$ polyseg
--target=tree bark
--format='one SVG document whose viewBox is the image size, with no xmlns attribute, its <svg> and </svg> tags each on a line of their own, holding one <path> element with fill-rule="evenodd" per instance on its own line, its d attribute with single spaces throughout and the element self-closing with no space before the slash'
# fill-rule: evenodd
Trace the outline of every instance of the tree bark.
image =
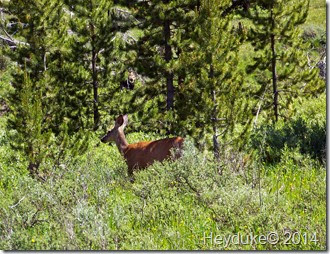
<svg viewBox="0 0 330 254">
<path fill-rule="evenodd" d="M 279 121 L 278 120 L 278 90 L 277 83 L 276 64 L 276 59 L 275 40 L 275 36 L 272 32 L 271 37 L 271 44 L 272 58 L 271 63 L 272 67 L 272 76 L 273 94 L 273 104 L 274 108 L 275 122 Z M 272 31 L 275 27 L 273 13 L 271 10 L 272 29 Z"/>
<path fill-rule="evenodd" d="M 98 107 L 98 78 L 96 65 L 97 59 L 97 52 L 95 44 L 96 44 L 96 36 L 94 30 L 94 26 L 91 22 L 90 28 L 91 26 L 91 37 L 92 43 L 91 41 L 92 47 L 92 76 L 93 96 L 93 108 L 94 126 L 93 130 L 97 130 L 97 129 L 99 125 L 100 117 Z"/>
<path fill-rule="evenodd" d="M 216 97 L 215 90 L 212 90 L 212 100 L 214 105 L 213 109 L 212 118 L 213 139 L 213 150 L 214 156 L 217 161 L 219 161 L 220 157 L 219 153 L 220 149 L 219 150 L 218 135 L 218 131 L 216 123 L 217 115 Z"/>
<path fill-rule="evenodd" d="M 211 118 L 212 118 L 213 139 L 213 149 L 214 157 L 218 162 L 220 159 L 220 153 L 219 155 L 220 150 L 218 140 L 218 133 L 217 122 L 218 114 L 217 101 L 215 88 L 213 87 L 211 91 L 212 100 L 213 104 L 212 114 Z M 211 80 L 211 82 L 213 82 L 212 80 L 214 77 L 214 72 L 212 64 L 211 63 L 209 77 Z"/>
<path fill-rule="evenodd" d="M 166 80 L 167 96 L 167 100 L 166 109 L 169 110 L 173 108 L 174 102 L 174 89 L 173 80 L 174 76 L 172 71 L 167 70 L 165 73 Z M 170 20 L 166 19 L 164 21 L 164 29 L 163 27 L 165 46 L 165 59 L 166 63 L 169 63 L 172 59 L 172 49 L 170 44 L 169 43 L 170 38 L 171 34 L 170 27 Z"/>
</svg>

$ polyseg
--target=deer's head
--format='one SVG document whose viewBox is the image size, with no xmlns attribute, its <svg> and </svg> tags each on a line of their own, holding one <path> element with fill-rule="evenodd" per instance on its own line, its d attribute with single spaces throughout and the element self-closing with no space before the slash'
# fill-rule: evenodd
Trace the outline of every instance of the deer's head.
<svg viewBox="0 0 330 254">
<path fill-rule="evenodd" d="M 118 137 L 124 135 L 124 129 L 126 126 L 128 122 L 128 116 L 126 115 L 121 115 L 116 119 L 115 124 L 115 126 L 109 131 L 108 131 L 106 135 L 105 135 L 101 138 L 101 142 L 105 143 L 118 140 Z"/>
<path fill-rule="evenodd" d="M 128 75 L 128 81 L 132 84 L 134 84 L 136 79 L 136 77 L 135 72 L 131 69 L 130 68 Z"/>
</svg>

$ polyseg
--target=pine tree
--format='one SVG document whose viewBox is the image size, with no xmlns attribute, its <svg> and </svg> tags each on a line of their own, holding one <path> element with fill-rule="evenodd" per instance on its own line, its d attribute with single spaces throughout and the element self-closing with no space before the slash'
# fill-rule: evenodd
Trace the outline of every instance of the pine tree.
<svg viewBox="0 0 330 254">
<path fill-rule="evenodd" d="M 189 128 L 190 134 L 197 138 L 205 135 L 211 132 L 213 150 L 215 158 L 219 160 L 219 154 L 220 146 L 219 137 L 223 139 L 222 143 L 226 142 L 226 135 L 231 139 L 235 129 L 235 124 L 246 124 L 249 120 L 249 116 L 246 112 L 247 103 L 245 97 L 242 73 L 237 69 L 238 61 L 238 49 L 240 45 L 240 39 L 237 35 L 231 22 L 233 18 L 233 14 L 228 14 L 224 15 L 224 11 L 230 6 L 231 1 L 208 0 L 203 0 L 201 4 L 197 19 L 190 52 L 183 52 L 180 63 L 187 71 L 186 85 L 182 87 L 180 92 L 183 97 L 179 106 L 180 110 L 179 114 L 183 125 Z"/>
<path fill-rule="evenodd" d="M 47 167 L 41 167 L 47 160 L 51 160 L 52 166 L 59 166 L 62 159 L 64 159 L 69 155 L 75 155 L 83 153 L 88 148 L 88 136 L 84 133 L 79 133 L 73 137 L 69 137 L 66 122 L 61 123 L 59 127 L 59 134 L 56 136 L 45 124 L 47 117 L 44 111 L 46 108 L 42 102 L 43 98 L 41 90 L 35 90 L 36 84 L 33 84 L 27 72 L 24 72 L 24 77 L 21 91 L 16 91 L 17 102 L 14 104 L 10 104 L 11 108 L 9 116 L 10 125 L 15 127 L 11 135 L 11 146 L 16 150 L 23 151 L 27 158 L 28 162 L 28 170 L 31 176 L 37 179 L 44 181 L 50 173 L 51 168 Z M 41 87 L 41 84 L 36 85 Z M 44 82 L 43 80 L 38 82 Z"/>
<path fill-rule="evenodd" d="M 23 151 L 29 162 L 28 170 L 32 176 L 42 178 L 40 167 L 46 159 L 56 158 L 58 163 L 65 156 L 67 148 L 76 143 L 80 152 L 84 152 L 83 145 L 76 140 L 86 140 L 79 135 L 67 142 L 68 138 L 68 134 L 66 126 L 66 119 L 61 117 L 58 108 L 58 92 L 60 89 L 60 84 L 55 81 L 53 74 L 54 73 L 60 58 L 58 52 L 57 45 L 53 41 L 60 37 L 54 37 L 54 34 L 58 34 L 66 32 L 65 28 L 57 25 L 61 23 L 63 2 L 56 0 L 49 1 L 39 0 L 23 0 L 18 3 L 14 1 L 7 2 L 5 7 L 12 16 L 10 21 L 13 25 L 8 30 L 8 34 L 15 34 L 15 44 L 14 50 L 7 48 L 6 53 L 16 64 L 12 74 L 13 78 L 12 84 L 13 90 L 8 99 L 8 103 L 10 110 L 8 125 L 8 129 L 13 131 L 14 134 L 11 140 L 11 145 L 16 149 Z M 64 110 L 69 110 L 66 104 L 62 105 Z"/>
<path fill-rule="evenodd" d="M 47 32 L 44 23 L 44 11 L 48 9 L 45 1 L 22 1 L 18 3 L 14 1 L 5 2 L 5 7 L 11 14 L 10 20 L 13 25 L 6 32 L 9 34 L 15 34 L 13 46 L 15 50 L 12 47 L 7 49 L 6 53 L 17 65 L 12 75 L 13 79 L 12 85 L 14 90 L 8 99 L 8 103 L 10 110 L 10 117 L 8 123 L 8 128 L 17 132 L 13 138 L 11 144 L 14 148 L 22 150 L 28 158 L 29 162 L 28 168 L 32 176 L 37 176 L 40 164 L 45 156 L 51 133 L 47 124 L 45 114 L 47 101 L 43 99 L 47 92 L 47 88 L 42 81 L 44 76 L 44 59 L 46 55 L 46 44 L 45 40 Z"/>
<path fill-rule="evenodd" d="M 52 134 L 50 131 L 46 131 L 43 125 L 45 116 L 42 107 L 42 94 L 41 90 L 35 90 L 34 85 L 26 72 L 25 71 L 22 87 L 16 94 L 17 103 L 11 105 L 11 113 L 9 117 L 9 120 L 12 126 L 15 126 L 15 132 L 12 136 L 11 140 L 11 144 L 15 149 L 23 151 L 27 156 L 29 163 L 28 168 L 29 172 L 32 177 L 40 177 L 39 167 L 49 152 L 49 146 L 52 141 Z"/>
<path fill-rule="evenodd" d="M 99 64 L 100 60 L 99 55 L 102 48 L 100 37 L 104 36 L 105 31 L 102 32 L 102 27 L 108 24 L 108 11 L 111 6 L 111 1 L 64 1 L 67 9 L 67 29 L 70 35 L 63 35 L 67 46 L 67 51 L 61 52 L 63 57 L 61 64 L 66 75 L 59 76 L 63 73 L 59 73 L 58 79 L 64 81 L 63 90 L 63 96 L 67 100 L 66 104 L 71 104 L 72 111 L 66 113 L 70 119 L 76 119 L 78 124 L 75 129 L 82 128 L 89 128 L 92 124 L 95 131 L 98 127 L 100 119 L 99 106 L 99 98 L 100 68 Z M 92 115 L 92 121 L 90 121 L 90 115 Z M 67 96 L 68 92 L 72 97 Z"/>
<path fill-rule="evenodd" d="M 97 130 L 101 123 L 100 119 L 102 114 L 106 119 L 109 114 L 117 114 L 122 103 L 119 95 L 120 91 L 120 81 L 128 67 L 131 51 L 126 51 L 126 44 L 133 38 L 126 32 L 133 19 L 131 15 L 124 9 L 119 6 L 114 6 L 112 1 L 105 0 L 101 1 L 92 0 L 86 1 L 78 1 L 64 0 L 71 17 L 67 17 L 70 34 L 66 41 L 68 49 L 64 54 L 63 64 L 65 71 L 65 77 L 59 77 L 66 82 L 64 91 L 77 95 L 67 104 L 72 103 L 72 108 L 81 111 L 76 113 L 81 121 L 83 128 L 88 128 L 92 125 L 94 130 Z M 90 120 L 92 114 L 93 124 Z"/>
<path fill-rule="evenodd" d="M 176 113 L 177 109 L 176 104 L 179 100 L 177 92 L 178 86 L 184 82 L 185 71 L 178 65 L 180 56 L 185 49 L 189 44 L 190 34 L 193 30 L 192 22 L 195 14 L 194 10 L 199 7 L 199 1 L 195 0 L 187 1 L 176 1 L 160 0 L 158 1 L 149 1 L 139 2 L 134 5 L 133 13 L 140 22 L 139 29 L 142 29 L 142 35 L 136 44 L 137 58 L 134 65 L 138 73 L 146 77 L 145 85 L 138 91 L 134 95 L 132 100 L 133 108 L 139 111 L 139 116 L 142 122 L 146 120 L 153 121 L 153 126 L 154 130 L 158 129 L 165 130 L 166 135 L 167 134 L 176 132 L 175 124 L 179 120 Z"/>
<path fill-rule="evenodd" d="M 23 88 L 25 72 L 27 72 L 32 83 L 34 91 L 40 91 L 42 95 L 42 106 L 45 117 L 45 121 L 42 127 L 47 131 L 50 127 L 54 132 L 54 129 L 58 129 L 58 125 L 54 123 L 56 118 L 56 113 L 52 110 L 55 102 L 54 97 L 56 94 L 56 88 L 51 85 L 49 74 L 49 63 L 55 58 L 54 47 L 50 38 L 54 32 L 54 29 L 58 30 L 55 21 L 59 18 L 57 10 L 61 7 L 57 0 L 48 1 L 40 0 L 29 1 L 23 0 L 18 3 L 14 1 L 8 1 L 5 7 L 11 14 L 10 25 L 7 31 L 16 43 L 11 48 L 7 48 L 6 53 L 12 61 L 16 63 L 15 69 L 12 74 L 13 78 L 12 86 L 15 90 L 8 99 L 11 106 L 16 107 L 20 100 L 17 97 Z M 11 128 L 16 128 L 14 124 Z"/>
<path fill-rule="evenodd" d="M 249 73 L 254 72 L 259 87 L 254 96 L 262 98 L 257 111 L 257 117 L 261 110 L 266 110 L 272 108 L 274 122 L 278 121 L 279 117 L 285 115 L 285 110 L 288 109 L 293 98 L 308 94 L 315 94 L 324 88 L 320 82 L 316 70 L 310 70 L 307 66 L 307 60 L 306 51 L 307 45 L 303 43 L 299 26 L 305 22 L 308 12 L 309 0 L 298 1 L 270 0 L 258 0 L 253 7 L 249 9 L 248 17 L 253 23 L 249 33 L 249 38 L 255 51 L 253 62 L 248 68 Z"/>
</svg>

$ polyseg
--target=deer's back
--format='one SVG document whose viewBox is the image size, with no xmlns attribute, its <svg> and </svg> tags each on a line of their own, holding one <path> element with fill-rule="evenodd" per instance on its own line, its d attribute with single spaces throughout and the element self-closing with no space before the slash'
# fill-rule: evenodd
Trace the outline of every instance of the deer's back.
<svg viewBox="0 0 330 254">
<path fill-rule="evenodd" d="M 124 156 L 128 165 L 128 169 L 132 172 L 133 169 L 138 168 L 144 168 L 151 164 L 155 161 L 162 161 L 165 159 L 170 158 L 171 154 L 170 148 L 181 149 L 184 140 L 180 137 L 175 137 L 173 138 L 169 138 L 148 142 L 140 142 L 128 145 L 124 153 Z"/>
</svg>

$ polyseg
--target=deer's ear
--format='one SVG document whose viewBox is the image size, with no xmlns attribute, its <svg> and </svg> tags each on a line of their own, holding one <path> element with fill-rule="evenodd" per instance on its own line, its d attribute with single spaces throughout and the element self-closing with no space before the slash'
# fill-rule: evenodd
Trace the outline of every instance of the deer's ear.
<svg viewBox="0 0 330 254">
<path fill-rule="evenodd" d="M 123 127 L 125 127 L 128 123 L 128 117 L 126 113 L 124 116 L 123 114 Z"/>
<path fill-rule="evenodd" d="M 115 126 L 119 127 L 120 126 L 124 123 L 124 119 L 122 115 L 121 115 L 118 117 L 117 118 L 115 122 Z"/>
</svg>

